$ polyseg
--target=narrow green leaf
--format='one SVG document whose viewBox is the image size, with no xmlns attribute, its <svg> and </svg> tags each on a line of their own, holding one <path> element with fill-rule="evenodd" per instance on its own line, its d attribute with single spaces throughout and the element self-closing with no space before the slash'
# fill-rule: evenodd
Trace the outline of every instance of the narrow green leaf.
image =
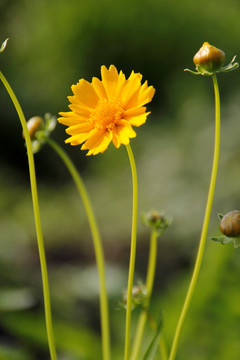
<svg viewBox="0 0 240 360">
<path fill-rule="evenodd" d="M 229 243 L 233 241 L 233 239 L 226 236 L 221 236 L 217 237 L 211 237 L 210 239 L 216 242 L 220 243 L 224 245 Z"/>
<path fill-rule="evenodd" d="M 153 360 L 154 357 L 157 350 L 160 337 L 162 328 L 163 326 L 163 321 L 162 314 L 157 325 L 157 327 L 154 334 L 153 338 L 148 347 L 146 351 L 142 360 Z"/>
</svg>

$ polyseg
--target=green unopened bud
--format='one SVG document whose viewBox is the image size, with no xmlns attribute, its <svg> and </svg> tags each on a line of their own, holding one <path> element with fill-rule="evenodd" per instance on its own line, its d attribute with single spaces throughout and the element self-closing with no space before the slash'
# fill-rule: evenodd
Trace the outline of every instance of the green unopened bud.
<svg viewBox="0 0 240 360">
<path fill-rule="evenodd" d="M 171 223 L 172 221 L 172 219 L 167 218 L 162 214 L 154 210 L 146 213 L 143 213 L 141 217 L 142 223 L 146 226 L 156 230 L 159 237 L 163 232 L 164 232 Z"/>
<path fill-rule="evenodd" d="M 31 140 L 33 140 L 37 131 L 43 128 L 44 124 L 44 122 L 42 118 L 38 116 L 35 116 L 31 118 L 27 121 L 27 126 Z M 24 136 L 24 132 L 23 135 L 24 139 L 25 138 Z"/>
<path fill-rule="evenodd" d="M 240 246 L 240 210 L 235 210 L 228 212 L 226 215 L 218 214 L 218 216 L 220 220 L 220 227 L 219 225 L 220 231 L 226 236 L 219 236 L 211 237 L 211 240 L 220 243 L 224 245 L 232 242 L 234 246 L 234 248 L 239 248 Z"/>
<path fill-rule="evenodd" d="M 207 42 L 204 42 L 202 46 L 199 50 L 194 56 L 193 61 L 196 66 L 196 72 L 188 69 L 184 69 L 192 74 L 199 75 L 210 76 L 216 73 L 228 72 L 237 69 L 239 65 L 235 60 L 236 56 L 234 56 L 231 62 L 227 66 L 223 66 L 225 59 L 225 53 L 221 50 L 211 45 Z"/>
<path fill-rule="evenodd" d="M 229 212 L 221 218 L 220 227 L 221 232 L 228 237 L 235 238 L 240 236 L 240 211 L 238 210 L 234 210 Z"/>
<path fill-rule="evenodd" d="M 47 138 L 50 136 L 51 132 L 55 129 L 56 123 L 56 117 L 48 113 L 46 113 L 43 120 L 43 117 L 35 116 L 31 118 L 27 121 L 27 126 L 31 140 L 32 148 L 33 153 L 37 153 L 45 143 Z M 25 138 L 24 133 L 23 136 Z"/>
<path fill-rule="evenodd" d="M 207 42 L 204 42 L 202 46 L 199 51 L 194 55 L 193 61 L 196 66 L 197 70 L 200 72 L 206 72 L 204 71 L 211 73 L 218 71 L 222 66 L 225 60 L 225 53 L 221 50 L 211 45 Z"/>
</svg>

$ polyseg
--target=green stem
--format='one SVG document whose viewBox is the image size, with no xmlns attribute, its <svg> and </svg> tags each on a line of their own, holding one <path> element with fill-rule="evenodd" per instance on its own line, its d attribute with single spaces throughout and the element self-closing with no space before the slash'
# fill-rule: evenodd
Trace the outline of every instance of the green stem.
<svg viewBox="0 0 240 360">
<path fill-rule="evenodd" d="M 109 323 L 109 318 L 108 301 L 106 288 L 105 275 L 105 267 L 104 258 L 100 235 L 94 214 L 88 195 L 87 191 L 81 178 L 75 166 L 65 151 L 53 140 L 48 137 L 44 138 L 44 139 L 56 152 L 60 157 L 66 166 L 70 173 L 75 183 L 83 202 L 84 207 L 87 215 L 91 231 L 94 245 L 96 259 L 99 277 L 100 289 L 100 303 L 101 325 L 102 337 L 103 359 L 106 360 L 110 360 L 110 346 Z"/>
<path fill-rule="evenodd" d="M 152 292 L 153 283 L 154 279 L 156 265 L 157 253 L 157 233 L 156 229 L 153 229 L 151 233 L 149 254 L 148 267 L 146 281 L 147 300 L 145 305 L 147 310 L 149 305 Z M 136 331 L 136 333 L 133 345 L 131 357 L 132 360 L 137 360 L 139 356 L 139 353 L 143 336 L 145 326 L 147 319 L 147 311 L 143 310 L 140 315 Z"/>
<path fill-rule="evenodd" d="M 215 97 L 215 140 L 214 153 L 211 178 L 208 196 L 204 219 L 200 241 L 198 251 L 194 268 L 191 280 L 185 300 L 176 329 L 174 338 L 169 358 L 169 360 L 174 360 L 176 355 L 179 339 L 185 318 L 192 298 L 198 277 L 202 261 L 205 246 L 212 206 L 215 188 L 218 167 L 220 147 L 220 101 L 219 90 L 216 75 L 212 75 Z"/>
<path fill-rule="evenodd" d="M 161 355 L 161 359 L 163 360 L 167 360 L 168 358 L 166 345 L 164 339 L 162 335 L 161 334 L 159 341 L 159 351 Z"/>
<path fill-rule="evenodd" d="M 45 316 L 47 333 L 50 355 L 52 360 L 56 360 L 57 358 L 52 323 L 51 307 L 50 298 L 49 285 L 46 260 L 44 246 L 41 224 L 40 217 L 38 197 L 36 178 L 34 160 L 30 136 L 27 127 L 26 120 L 20 105 L 12 89 L 6 79 L 0 71 L 0 77 L 14 105 L 19 117 L 22 126 L 25 139 L 26 143 L 28 159 L 30 179 L 33 207 L 38 246 L 40 262 L 42 276 L 43 294 L 44 298 Z"/>
<path fill-rule="evenodd" d="M 132 221 L 131 244 L 130 256 L 129 269 L 128 280 L 127 301 L 126 318 L 125 337 L 125 341 L 124 360 L 128 360 L 129 358 L 130 345 L 131 329 L 131 322 L 132 300 L 132 292 L 134 276 L 135 264 L 136 251 L 137 235 L 137 217 L 138 195 L 137 172 L 134 157 L 129 143 L 126 147 L 128 154 L 131 168 L 132 176 L 133 195 L 132 212 Z"/>
</svg>

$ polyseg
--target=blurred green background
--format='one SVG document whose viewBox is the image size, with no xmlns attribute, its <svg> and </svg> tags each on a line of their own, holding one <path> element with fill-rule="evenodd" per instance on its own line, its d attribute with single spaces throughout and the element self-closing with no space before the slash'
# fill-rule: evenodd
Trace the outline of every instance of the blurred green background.
<svg viewBox="0 0 240 360">
<path fill-rule="evenodd" d="M 214 100 L 211 79 L 194 76 L 182 70 L 187 67 L 193 69 L 192 58 L 205 40 L 225 51 L 227 64 L 235 54 L 239 56 L 240 4 L 237 0 L 168 1 L 148 0 L 90 0 L 86 1 L 68 0 L 0 0 L 0 43 L 9 37 L 8 49 L 1 57 L 1 69 L 14 89 L 27 118 L 51 112 L 67 111 L 67 96 L 71 94 L 70 86 L 83 77 L 88 80 L 100 74 L 100 66 L 113 64 L 127 75 L 133 70 L 142 74 L 157 90 L 154 99 L 148 107 L 151 112 L 146 124 L 137 130 L 138 136 L 131 143 L 136 158 L 139 180 L 139 211 L 162 210 L 173 219 L 173 224 L 160 240 L 156 278 L 151 311 L 156 318 L 161 310 L 164 315 L 164 337 L 169 348 L 189 280 L 197 249 L 207 195 L 212 160 L 214 128 Z M 21 127 L 14 108 L 2 84 L 0 90 L 0 113 L 1 125 L 0 164 L 0 359 L 23 360 L 44 360 L 49 358 L 45 333 L 40 272 L 30 192 L 26 152 L 21 133 Z M 91 237 L 83 207 L 70 177 L 57 155 L 47 145 L 35 156 L 39 190 L 42 222 L 49 270 L 54 322 L 59 360 L 101 360 L 98 299 L 98 281 Z M 131 226 L 131 176 L 126 150 L 122 146 L 118 151 L 112 146 L 102 155 L 88 157 L 77 148 L 64 145 L 65 134 L 63 126 L 58 125 L 52 137 L 64 147 L 74 161 L 86 183 L 101 230 L 107 264 L 107 281 L 110 298 L 111 326 L 114 360 L 122 359 L 125 315 L 119 308 L 122 290 L 126 288 Z M 239 292 L 240 254 L 229 245 L 224 246 L 208 241 L 202 271 L 181 339 L 177 359 L 210 360 L 240 360 L 240 317 Z M 240 144 L 239 139 L 240 77 L 239 70 L 232 73 L 219 75 L 222 104 L 222 140 L 219 173 L 209 233 L 214 236 L 219 233 L 217 215 L 239 207 L 240 199 Z M 136 267 L 136 281 L 145 277 L 150 233 L 139 222 Z M 144 344 L 149 342 L 151 331 L 147 328 Z M 138 317 L 135 311 L 133 321 Z"/>
</svg>

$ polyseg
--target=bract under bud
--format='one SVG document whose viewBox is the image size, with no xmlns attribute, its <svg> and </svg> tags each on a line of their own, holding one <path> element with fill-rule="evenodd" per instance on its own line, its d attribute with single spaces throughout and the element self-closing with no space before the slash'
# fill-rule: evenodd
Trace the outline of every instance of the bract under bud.
<svg viewBox="0 0 240 360">
<path fill-rule="evenodd" d="M 222 233 L 228 237 L 235 238 L 239 237 L 240 235 L 240 210 L 234 210 L 227 213 L 227 214 L 222 217 L 220 224 L 220 229 Z"/>
<path fill-rule="evenodd" d="M 225 60 L 225 53 L 221 50 L 211 45 L 207 42 L 204 42 L 203 46 L 200 49 L 196 54 L 193 59 L 193 61 L 196 66 L 197 71 L 202 72 L 214 73 L 215 72 L 219 70 L 222 66 Z"/>
</svg>

